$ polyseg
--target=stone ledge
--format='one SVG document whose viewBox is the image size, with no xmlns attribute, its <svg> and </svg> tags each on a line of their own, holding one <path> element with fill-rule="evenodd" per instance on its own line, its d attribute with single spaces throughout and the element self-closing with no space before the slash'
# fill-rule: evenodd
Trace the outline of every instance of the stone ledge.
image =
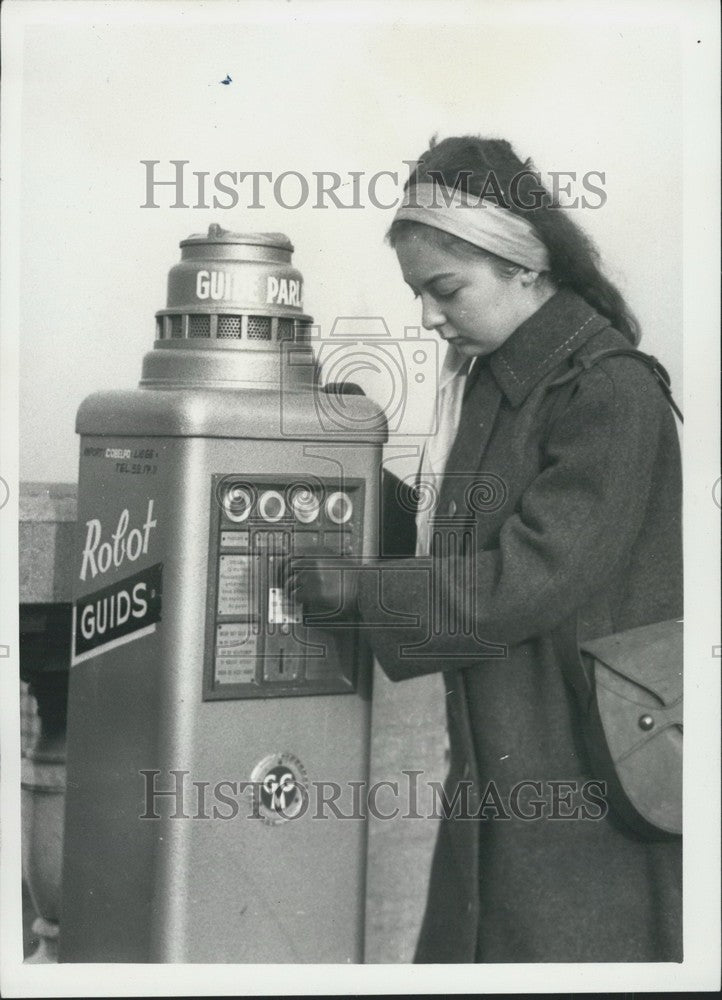
<svg viewBox="0 0 722 1000">
<path fill-rule="evenodd" d="M 21 604 L 43 604 L 66 603 L 72 601 L 72 573 L 75 527 L 77 512 L 77 485 L 64 483 L 31 483 L 20 484 L 19 509 L 19 594 Z"/>
<path fill-rule="evenodd" d="M 19 507 L 19 524 L 34 523 L 48 523 L 75 522 L 77 515 L 77 485 L 73 483 L 24 482 L 20 483 Z"/>
</svg>

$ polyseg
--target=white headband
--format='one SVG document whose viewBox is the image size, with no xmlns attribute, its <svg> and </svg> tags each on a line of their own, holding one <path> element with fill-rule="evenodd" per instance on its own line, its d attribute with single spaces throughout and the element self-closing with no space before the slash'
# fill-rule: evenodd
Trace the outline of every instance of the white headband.
<svg viewBox="0 0 722 1000">
<path fill-rule="evenodd" d="M 408 221 L 421 223 L 446 232 L 530 270 L 541 272 L 550 269 L 548 250 L 530 223 L 509 210 L 491 202 L 455 189 L 451 192 L 443 186 L 431 183 L 420 183 L 407 190 L 402 204 L 393 221 Z"/>
</svg>

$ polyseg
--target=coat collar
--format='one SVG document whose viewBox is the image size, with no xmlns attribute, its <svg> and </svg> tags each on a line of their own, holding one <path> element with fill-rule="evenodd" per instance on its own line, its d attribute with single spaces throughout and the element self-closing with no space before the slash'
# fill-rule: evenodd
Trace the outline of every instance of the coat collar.
<svg viewBox="0 0 722 1000">
<path fill-rule="evenodd" d="M 507 340 L 489 358 L 489 366 L 499 386 L 514 408 L 522 403 L 541 379 L 572 354 L 593 335 L 609 325 L 609 320 L 599 314 L 580 296 L 568 289 L 561 289 L 541 306 L 534 314 L 521 324 Z"/>
</svg>

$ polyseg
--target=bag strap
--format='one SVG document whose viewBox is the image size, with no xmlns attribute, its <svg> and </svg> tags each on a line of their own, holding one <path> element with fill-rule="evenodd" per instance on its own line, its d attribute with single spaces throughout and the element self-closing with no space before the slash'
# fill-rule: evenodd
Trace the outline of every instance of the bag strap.
<svg viewBox="0 0 722 1000">
<path fill-rule="evenodd" d="M 683 424 L 683 414 L 674 400 L 671 389 L 671 381 L 667 371 L 658 359 L 641 351 L 631 348 L 612 348 L 599 351 L 590 355 L 576 358 L 575 363 L 568 372 L 553 382 L 549 384 L 548 389 L 556 388 L 571 382 L 587 371 L 596 363 L 607 358 L 617 356 L 628 356 L 639 360 L 649 368 L 660 386 L 676 416 Z"/>
<path fill-rule="evenodd" d="M 612 348 L 599 351 L 588 356 L 577 357 L 568 372 L 548 385 L 547 390 L 568 386 L 570 390 L 558 400 L 558 405 L 571 395 L 575 381 L 598 362 L 610 357 L 621 356 L 628 356 L 645 364 L 653 374 L 679 421 L 683 424 L 683 415 L 673 398 L 669 374 L 662 364 L 653 356 L 632 348 Z M 594 687 L 593 678 L 588 675 L 581 658 L 578 636 L 579 615 L 575 613 L 560 631 L 557 644 L 559 648 L 561 667 L 565 679 L 587 706 L 593 693 Z"/>
</svg>

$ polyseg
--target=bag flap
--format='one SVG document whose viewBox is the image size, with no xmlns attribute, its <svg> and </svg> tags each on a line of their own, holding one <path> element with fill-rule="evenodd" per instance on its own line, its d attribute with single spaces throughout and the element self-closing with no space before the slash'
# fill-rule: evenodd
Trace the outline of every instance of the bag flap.
<svg viewBox="0 0 722 1000">
<path fill-rule="evenodd" d="M 580 641 L 580 650 L 596 659 L 613 671 L 650 691 L 666 705 L 672 704 L 682 696 L 683 634 L 683 622 L 673 620 L 640 627 L 590 640 Z"/>
</svg>

